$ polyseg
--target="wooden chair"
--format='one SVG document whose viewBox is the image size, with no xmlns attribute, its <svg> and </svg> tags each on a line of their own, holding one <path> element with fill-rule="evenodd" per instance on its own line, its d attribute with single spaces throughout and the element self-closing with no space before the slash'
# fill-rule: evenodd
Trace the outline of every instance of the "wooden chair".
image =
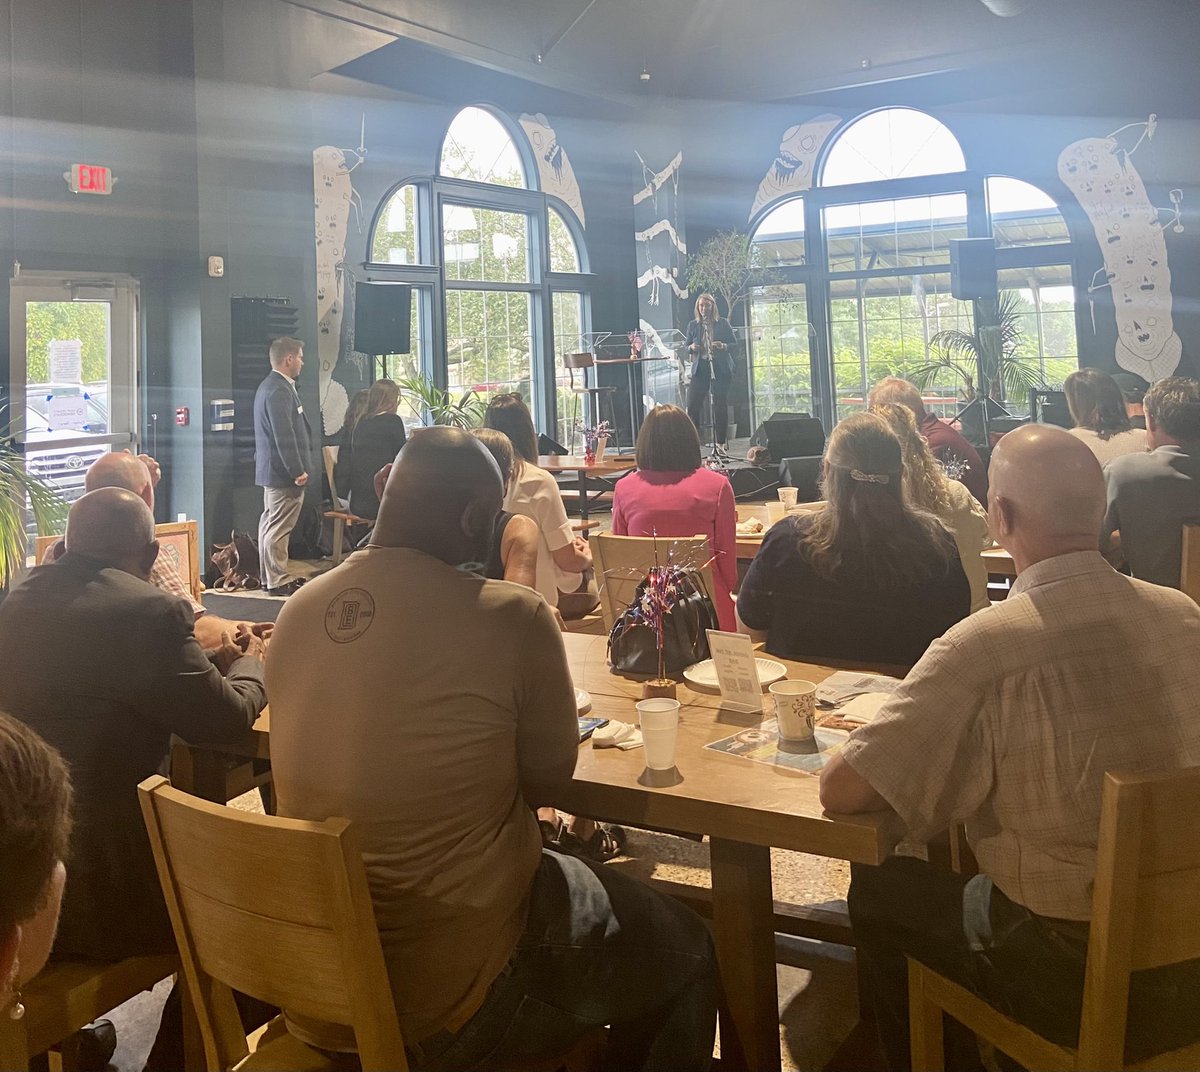
<svg viewBox="0 0 1200 1072">
<path fill-rule="evenodd" d="M 563 366 L 568 371 L 569 381 L 568 391 L 575 397 L 575 407 L 571 431 L 571 442 L 573 442 L 579 426 L 579 401 L 582 396 L 588 396 L 590 407 L 595 414 L 598 422 L 602 420 L 602 403 L 606 398 L 608 405 L 610 427 L 615 438 L 617 425 L 613 400 L 616 388 L 611 386 L 590 386 L 588 380 L 588 370 L 596 367 L 595 356 L 589 352 L 563 354 Z M 581 386 L 576 385 L 574 377 L 576 370 L 580 370 L 583 382 Z"/>
<path fill-rule="evenodd" d="M 344 551 L 345 527 L 350 524 L 374 525 L 374 521 L 354 514 L 348 510 L 340 509 L 341 498 L 338 494 L 334 477 L 334 471 L 337 455 L 337 447 L 325 446 L 322 450 L 322 458 L 331 496 L 335 509 L 324 512 L 323 517 L 333 520 L 333 544 L 332 561 L 335 566 L 340 564 Z"/>
<path fill-rule="evenodd" d="M 708 538 L 702 535 L 687 537 L 635 537 L 617 536 L 610 533 L 594 533 L 589 540 L 593 556 L 602 614 L 606 631 L 611 630 L 616 619 L 625 609 L 634 595 L 637 585 L 657 559 L 659 563 L 664 563 L 674 547 L 676 559 L 685 562 L 707 563 L 709 557 Z M 710 594 L 715 594 L 711 564 L 705 564 L 700 571 Z"/>
<path fill-rule="evenodd" d="M 1182 544 L 1180 589 L 1194 600 L 1200 603 L 1200 524 L 1185 523 L 1182 527 Z"/>
<path fill-rule="evenodd" d="M 358 843 L 348 821 L 337 819 L 315 823 L 261 816 L 224 807 L 184 794 L 156 775 L 139 785 L 141 804 L 178 945 L 188 991 L 195 1003 L 207 1070 L 334 1069 L 332 1061 L 281 1029 L 279 1021 L 247 1040 L 230 991 L 237 990 L 310 1018 L 352 1028 L 364 1072 L 406 1072 L 408 1065 L 382 953 Z"/>
<path fill-rule="evenodd" d="M 919 1072 L 943 1069 L 942 1016 L 943 1010 L 1028 1069 L 1200 1069 L 1200 1042 L 1136 1064 L 1124 1063 L 1130 972 L 1200 958 L 1200 833 L 1195 818 L 1200 812 L 1200 767 L 1166 774 L 1106 775 L 1105 780 L 1079 1043 L 1076 1049 L 1058 1046 L 994 1009 L 982 999 L 916 961 L 908 961 L 913 1068 Z"/>
<path fill-rule="evenodd" d="M 58 1047 L 78 1030 L 140 993 L 179 971 L 180 963 L 176 955 L 136 957 L 112 963 L 93 961 L 54 961 L 21 991 L 26 1010 L 24 1018 L 14 1021 L 0 1014 L 0 1069 L 10 1072 L 28 1069 L 35 1057 Z"/>
</svg>

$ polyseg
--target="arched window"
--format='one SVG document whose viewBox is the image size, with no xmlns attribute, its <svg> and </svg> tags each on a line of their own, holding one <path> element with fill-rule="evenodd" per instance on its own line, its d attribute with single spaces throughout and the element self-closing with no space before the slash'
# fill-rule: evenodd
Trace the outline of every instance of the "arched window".
<svg viewBox="0 0 1200 1072">
<path fill-rule="evenodd" d="M 440 175 L 467 181 L 517 188 L 529 188 L 524 164 L 512 134 L 494 114 L 480 107 L 466 107 L 458 113 L 448 129 L 443 142 L 438 170 Z"/>
<path fill-rule="evenodd" d="M 941 123 L 925 113 L 910 108 L 889 108 L 869 113 L 850 124 L 838 135 L 827 153 L 821 172 L 821 185 L 830 186 L 951 173 L 966 170 L 963 154 L 955 136 Z"/>
<path fill-rule="evenodd" d="M 385 369 L 403 376 L 419 369 L 457 394 L 471 389 L 486 400 L 497 393 L 518 391 L 532 407 L 538 427 L 561 438 L 567 430 L 561 423 L 556 354 L 576 350 L 589 327 L 587 261 L 581 229 L 567 208 L 552 204 L 537 190 L 524 133 L 482 106 L 463 108 L 449 125 L 437 161 L 437 175 L 398 185 L 381 206 L 369 244 L 371 277 L 409 281 L 414 287 L 414 339 L 420 339 L 421 352 L 388 360 Z"/>
<path fill-rule="evenodd" d="M 1001 176 L 984 179 L 970 169 L 955 135 L 936 118 L 910 108 L 887 108 L 866 114 L 846 124 L 826 148 L 817 186 L 802 195 L 767 207 L 752 236 L 767 274 L 749 302 L 750 378 L 755 425 L 776 410 L 811 411 L 830 423 L 864 406 L 871 385 L 888 374 L 920 380 L 928 407 L 941 416 L 954 417 L 961 408 L 965 386 L 960 367 L 942 359 L 948 331 L 971 333 L 1007 314 L 1018 334 L 1016 357 L 1035 369 L 1044 383 L 1055 386 L 1077 363 L 1069 229 L 1053 200 L 1027 182 Z M 995 236 L 998 290 L 1010 300 L 994 303 L 959 300 L 951 293 L 951 241 Z M 1026 412 L 1028 398 L 1000 398 L 1013 414 Z"/>
</svg>

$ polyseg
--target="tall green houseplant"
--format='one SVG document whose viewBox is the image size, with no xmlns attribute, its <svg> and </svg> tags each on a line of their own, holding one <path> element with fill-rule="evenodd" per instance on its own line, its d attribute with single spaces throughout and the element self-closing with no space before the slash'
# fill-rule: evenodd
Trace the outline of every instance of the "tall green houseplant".
<svg viewBox="0 0 1200 1072">
<path fill-rule="evenodd" d="M 455 398 L 448 389 L 438 386 L 427 376 L 419 374 L 401 379 L 398 384 L 426 425 L 444 425 L 465 428 L 478 427 L 482 422 L 486 406 L 483 399 L 471 388 Z"/>
<path fill-rule="evenodd" d="M 28 472 L 24 459 L 6 437 L 0 440 L 0 590 L 6 589 L 25 564 L 28 552 L 26 526 L 26 501 L 30 504 L 38 533 L 60 532 L 67 511 L 67 505 L 49 484 Z"/>
</svg>

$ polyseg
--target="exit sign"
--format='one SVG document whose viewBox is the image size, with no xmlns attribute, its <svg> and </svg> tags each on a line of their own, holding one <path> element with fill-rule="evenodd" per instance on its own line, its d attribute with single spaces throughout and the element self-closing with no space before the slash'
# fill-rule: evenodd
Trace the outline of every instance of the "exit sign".
<svg viewBox="0 0 1200 1072">
<path fill-rule="evenodd" d="M 83 163 L 72 165 L 70 171 L 66 176 L 71 192 L 104 195 L 111 194 L 114 181 L 110 167 Z"/>
</svg>

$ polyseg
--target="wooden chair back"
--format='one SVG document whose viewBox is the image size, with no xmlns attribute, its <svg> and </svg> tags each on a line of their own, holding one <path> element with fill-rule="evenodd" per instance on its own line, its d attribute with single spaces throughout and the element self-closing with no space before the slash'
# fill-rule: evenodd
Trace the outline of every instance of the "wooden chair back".
<svg viewBox="0 0 1200 1072">
<path fill-rule="evenodd" d="M 336 510 L 348 502 L 338 494 L 335 481 L 334 472 L 339 448 L 335 446 L 322 446 L 321 451 L 325 474 L 330 489 L 331 499 Z"/>
<path fill-rule="evenodd" d="M 601 610 L 607 632 L 632 599 L 638 584 L 655 563 L 665 564 L 670 556 L 675 562 L 703 564 L 700 571 L 709 592 L 716 598 L 707 536 L 701 535 L 686 537 L 638 537 L 618 536 L 611 533 L 593 533 L 588 540 L 592 551 Z"/>
<path fill-rule="evenodd" d="M 170 555 L 184 583 L 195 600 L 199 601 L 203 588 L 199 559 L 198 522 L 193 520 L 155 525 L 155 534 L 160 544 L 160 555 Z M 40 565 L 51 547 L 63 537 L 59 535 L 38 535 L 35 544 L 35 562 Z"/>
<path fill-rule="evenodd" d="M 1182 526 L 1181 565 L 1180 589 L 1194 600 L 1200 603 L 1200 524 L 1186 523 Z"/>
<path fill-rule="evenodd" d="M 230 1069 L 249 1053 L 231 991 L 235 989 L 301 1016 L 353 1028 L 363 1070 L 406 1072 L 408 1067 L 357 839 L 347 820 L 335 819 L 317 823 L 257 815 L 223 807 L 180 792 L 159 776 L 139 785 L 140 800 L 179 949 L 187 988 L 195 1000 L 208 1069 Z"/>
<path fill-rule="evenodd" d="M 1194 817 L 1200 813 L 1200 766 L 1162 774 L 1105 775 L 1078 1048 L 1071 1050 L 1051 1042 L 993 1008 L 982 999 L 915 960 L 909 962 L 913 1068 L 918 1070 L 943 1069 L 942 1010 L 1026 1067 L 1076 1069 L 1200 1069 L 1200 1042 L 1128 1066 L 1125 1059 L 1131 973 L 1200 958 L 1200 931 L 1195 922 L 1200 913 L 1200 831 Z"/>
</svg>

